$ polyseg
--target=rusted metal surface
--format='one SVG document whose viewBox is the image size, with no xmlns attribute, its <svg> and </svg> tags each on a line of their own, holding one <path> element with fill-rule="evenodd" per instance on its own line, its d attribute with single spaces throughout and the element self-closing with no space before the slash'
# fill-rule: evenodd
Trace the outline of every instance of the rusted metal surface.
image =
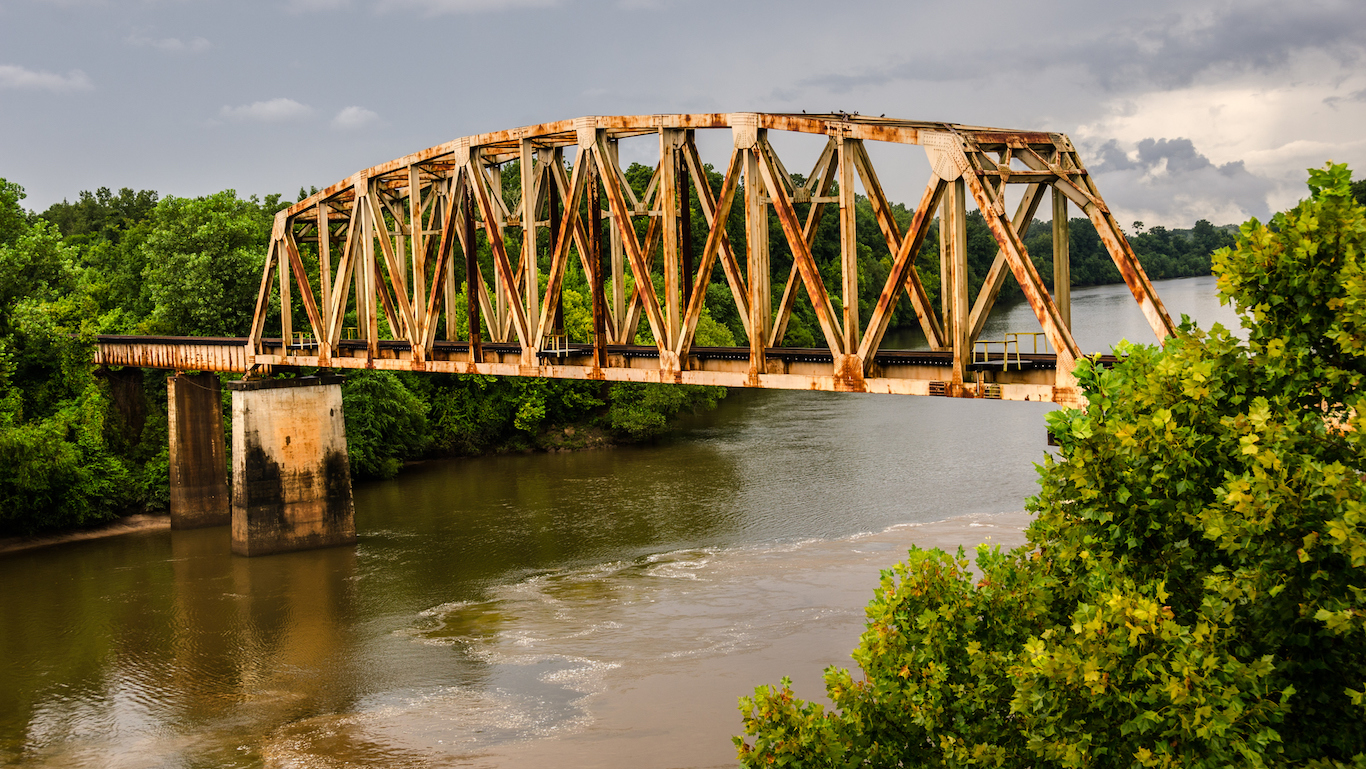
<svg viewBox="0 0 1366 769">
<path fill-rule="evenodd" d="M 133 336 L 99 336 L 97 340 L 94 363 L 103 366 L 124 366 L 181 371 L 247 372 L 248 368 L 246 338 L 204 338 Z"/>
<path fill-rule="evenodd" d="M 673 374 L 660 370 L 658 348 L 643 345 L 607 345 L 604 350 L 607 366 L 596 365 L 593 344 L 571 344 L 565 354 L 542 353 L 536 365 L 522 366 L 519 343 L 482 343 L 484 362 L 470 364 L 468 341 L 435 342 L 421 370 L 433 373 L 474 373 L 498 376 L 533 376 L 636 382 L 697 384 L 742 387 L 750 380 L 748 347 L 694 348 L 688 356 L 685 369 Z M 827 348 L 767 348 L 765 373 L 758 374 L 760 388 L 929 395 L 934 384 L 950 382 L 954 352 L 925 350 L 883 350 L 867 361 L 871 375 L 860 375 L 857 355 L 833 356 Z M 99 336 L 95 362 L 108 366 L 125 366 L 183 371 L 219 371 L 245 374 L 253 368 L 246 363 L 247 338 L 215 339 L 189 337 Z M 1057 401 L 1062 394 L 1054 385 L 1056 356 L 1050 353 L 1011 353 L 1012 366 L 974 364 L 975 372 L 984 372 L 980 393 L 973 384 L 959 397 L 988 397 L 986 384 L 994 387 L 994 396 L 1006 400 Z M 331 368 L 413 371 L 415 358 L 412 345 L 402 340 L 382 340 L 376 343 L 377 356 L 371 357 L 366 339 L 340 341 Z M 317 367 L 316 345 L 285 345 L 282 339 L 263 339 L 256 367 L 264 364 L 293 367 Z M 1112 356 L 1097 356 L 1103 366 L 1115 362 Z"/>
<path fill-rule="evenodd" d="M 1024 235 L 1046 193 L 1054 193 L 1054 211 L 1065 217 L 1069 200 L 1090 218 L 1160 341 L 1175 328 L 1071 142 L 1064 134 L 839 114 L 707 113 L 679 115 L 590 116 L 459 138 L 359 172 L 281 211 L 273 229 L 250 335 L 243 346 L 215 359 L 200 343 L 102 342 L 109 365 L 244 371 L 261 366 L 316 366 L 901 393 L 1078 402 L 1072 368 L 1081 353 L 1071 335 L 1065 285 L 1044 286 L 1024 245 Z M 1017 280 L 1057 356 L 1049 366 L 1009 372 L 970 366 L 972 344 L 1006 276 Z M 865 145 L 874 140 L 925 152 L 932 171 L 914 216 L 903 233 Z M 852 192 L 860 181 L 891 255 L 891 269 L 867 318 L 858 313 L 858 244 Z M 561 298 L 567 267 L 577 258 L 590 282 L 594 338 L 546 354 L 552 332 L 564 325 Z M 722 283 L 733 299 L 747 337 L 738 351 L 697 348 L 693 342 L 711 282 Z M 976 301 L 967 295 L 961 218 L 971 204 L 981 210 L 1000 251 Z M 903 357 L 881 347 L 897 302 L 908 299 L 937 358 Z M 915 264 L 940 208 L 949 211 L 940 309 L 932 306 Z M 813 164 L 802 181 L 793 178 L 768 137 L 779 130 L 828 137 Z M 821 352 L 794 356 L 780 348 L 793 307 L 803 294 L 810 300 L 820 326 Z M 817 225 L 832 205 L 840 217 L 838 274 L 827 284 L 810 251 Z M 647 189 L 639 195 L 627 183 L 619 159 L 621 141 L 658 146 L 658 160 Z M 697 147 L 697 131 L 729 131 L 733 148 L 715 189 Z M 775 212 L 793 267 L 774 277 L 769 266 L 769 213 Z M 503 167 L 519 161 L 521 200 L 503 199 Z M 707 234 L 694 254 L 689 198 L 695 191 Z M 732 243 L 725 229 L 736 206 L 744 213 L 745 243 Z M 1004 210 L 1008 184 L 1029 185 L 1013 217 Z M 280 327 L 267 329 L 265 319 L 275 305 L 286 309 Z M 655 345 L 629 347 L 646 321 Z M 1055 252 L 1055 274 L 1067 275 L 1065 242 Z M 476 254 L 481 247 L 492 257 L 492 275 L 482 274 Z M 457 340 L 453 315 L 464 312 L 468 337 Z M 307 344 L 279 344 L 299 330 Z M 785 279 L 777 306 L 770 285 Z M 452 306 L 462 286 L 467 306 Z M 481 338 L 481 320 L 493 341 Z"/>
</svg>

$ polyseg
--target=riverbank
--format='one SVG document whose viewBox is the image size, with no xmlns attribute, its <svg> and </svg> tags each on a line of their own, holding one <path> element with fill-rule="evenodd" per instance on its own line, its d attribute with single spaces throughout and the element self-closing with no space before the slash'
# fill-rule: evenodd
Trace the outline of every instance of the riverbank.
<svg viewBox="0 0 1366 769">
<path fill-rule="evenodd" d="M 79 529 L 45 533 L 37 535 L 0 538 L 0 556 L 8 554 L 73 542 L 111 537 L 135 533 L 170 529 L 170 515 L 136 514 L 121 518 L 87 529 Z"/>
</svg>

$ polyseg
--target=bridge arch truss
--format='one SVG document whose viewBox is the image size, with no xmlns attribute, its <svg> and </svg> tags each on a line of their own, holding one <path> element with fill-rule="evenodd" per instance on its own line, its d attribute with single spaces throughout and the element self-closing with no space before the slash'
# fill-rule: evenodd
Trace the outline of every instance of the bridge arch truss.
<svg viewBox="0 0 1366 769">
<path fill-rule="evenodd" d="M 1159 340 L 1174 332 L 1173 323 L 1069 139 L 1064 134 L 842 115 L 732 113 L 586 117 L 457 139 L 360 172 L 283 210 L 276 216 L 246 351 L 246 366 L 313 366 L 960 396 L 1076 402 L 1073 368 L 1081 354 L 1069 330 L 1067 211 L 1074 204 L 1089 218 Z M 1025 357 L 1029 366 L 976 365 L 971 351 L 1006 279 L 1018 282 L 1053 352 Z M 921 146 L 932 169 L 908 226 L 899 225 L 864 143 L 869 141 Z M 854 180 L 861 182 L 891 256 L 891 268 L 872 313 L 860 318 Z M 746 330 L 745 348 L 702 348 L 693 343 L 713 276 L 727 288 Z M 593 326 L 592 343 L 569 344 L 558 334 L 566 269 L 577 262 L 588 282 Z M 966 216 L 969 197 L 981 212 L 999 248 L 976 300 L 968 298 Z M 1044 285 L 1023 244 L 1027 229 L 1050 191 L 1054 210 L 1055 287 Z M 647 191 L 637 195 L 620 167 L 618 141 L 656 135 L 660 152 Z M 807 177 L 795 181 L 769 139 L 779 131 L 826 137 Z M 909 301 L 932 350 L 915 352 L 883 350 L 884 336 L 899 301 Z M 799 295 L 807 298 L 818 319 L 821 345 L 812 351 L 778 348 Z M 839 285 L 827 285 L 811 249 L 817 226 L 826 214 L 839 217 Z M 936 215 L 940 219 L 941 307 L 933 307 L 915 264 Z M 696 141 L 698 131 L 729 131 L 732 147 L 718 191 L 709 181 Z M 770 210 L 775 214 L 794 265 L 776 276 L 770 266 Z M 689 195 L 697 195 L 707 234 L 699 244 L 691 236 Z M 503 174 L 515 166 L 521 199 L 505 200 Z M 733 238 L 725 226 L 736 208 L 743 212 L 744 238 Z M 1011 213 L 1006 204 L 1007 185 L 1024 185 L 1023 197 Z M 633 345 L 642 322 L 654 344 Z M 265 326 L 279 306 L 279 337 Z"/>
</svg>

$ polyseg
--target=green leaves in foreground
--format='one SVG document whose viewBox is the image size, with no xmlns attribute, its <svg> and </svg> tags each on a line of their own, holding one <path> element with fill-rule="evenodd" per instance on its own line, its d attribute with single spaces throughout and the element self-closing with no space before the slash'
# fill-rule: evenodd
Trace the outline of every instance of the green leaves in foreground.
<svg viewBox="0 0 1366 769">
<path fill-rule="evenodd" d="M 1243 314 L 1247 343 L 1217 325 L 1207 333 L 1188 324 L 1164 347 L 1122 347 L 1122 362 L 1109 371 L 1086 362 L 1076 371 L 1089 405 L 1049 415 L 1050 427 L 1060 438 L 1060 459 L 1045 458 L 1028 545 L 1008 554 L 979 549 L 974 570 L 963 556 L 912 550 L 907 561 L 884 573 L 855 656 L 863 675 L 831 668 L 825 677 L 833 712 L 794 697 L 787 683 L 740 700 L 748 741 L 736 738 L 742 765 L 807 767 L 960 766 L 1081 767 L 1366 766 L 1366 448 L 1361 427 L 1366 351 L 1365 211 L 1346 193 L 1346 167 L 1331 166 L 1311 176 L 1312 197 L 1266 224 L 1244 224 L 1237 247 L 1215 254 L 1220 290 Z"/>
</svg>

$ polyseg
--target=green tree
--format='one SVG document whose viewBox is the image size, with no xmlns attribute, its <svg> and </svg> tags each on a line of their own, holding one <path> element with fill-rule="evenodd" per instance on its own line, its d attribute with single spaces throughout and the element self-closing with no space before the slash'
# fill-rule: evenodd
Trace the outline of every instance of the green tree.
<svg viewBox="0 0 1366 769">
<path fill-rule="evenodd" d="M 1366 478 L 1366 448 L 1359 423 L 1366 358 L 1361 323 L 1366 211 L 1350 197 L 1345 166 L 1311 172 L 1311 197 L 1269 223 L 1244 224 L 1236 246 L 1213 258 L 1223 297 L 1237 305 L 1250 336 L 1245 344 L 1217 325 L 1207 334 L 1187 322 L 1165 348 L 1127 346 L 1112 370 L 1087 362 L 1077 369 L 1087 406 L 1049 415 L 1050 430 L 1061 439 L 1060 459 L 1045 459 L 1027 545 L 1008 554 L 979 549 L 975 574 L 965 557 L 914 549 L 906 562 L 883 574 L 856 657 L 864 676 L 830 668 L 825 677 L 834 713 L 795 698 L 786 681 L 741 700 L 749 742 L 736 738 L 744 766 L 807 766 L 1345 766 L 1366 764 L 1366 611 Z"/>
<path fill-rule="evenodd" d="M 26 196 L 22 187 L 0 177 L 0 245 L 11 243 L 26 229 L 28 215 L 19 204 Z"/>
<path fill-rule="evenodd" d="M 46 222 L 15 218 L 18 230 L 11 240 L 0 244 L 0 458 L 0 533 L 27 533 L 45 528 L 86 525 L 115 517 L 138 498 L 134 471 L 118 451 L 120 439 L 104 383 L 94 376 L 90 364 L 94 307 L 77 289 L 76 249 L 65 244 L 57 230 Z"/>
<path fill-rule="evenodd" d="M 249 332 L 278 196 L 269 196 L 264 203 L 254 198 L 240 200 L 232 189 L 195 199 L 168 197 L 158 202 L 144 246 L 146 287 L 154 308 L 144 330 L 149 333 L 195 336 L 244 336 Z"/>
<path fill-rule="evenodd" d="M 129 188 L 122 188 L 116 195 L 103 186 L 93 193 L 82 190 L 74 204 L 64 200 L 51 206 L 41 216 L 56 225 L 66 239 L 78 242 L 105 240 L 116 243 L 120 240 L 123 232 L 150 217 L 156 207 L 158 196 L 155 191 L 145 190 L 136 192 Z"/>
</svg>

